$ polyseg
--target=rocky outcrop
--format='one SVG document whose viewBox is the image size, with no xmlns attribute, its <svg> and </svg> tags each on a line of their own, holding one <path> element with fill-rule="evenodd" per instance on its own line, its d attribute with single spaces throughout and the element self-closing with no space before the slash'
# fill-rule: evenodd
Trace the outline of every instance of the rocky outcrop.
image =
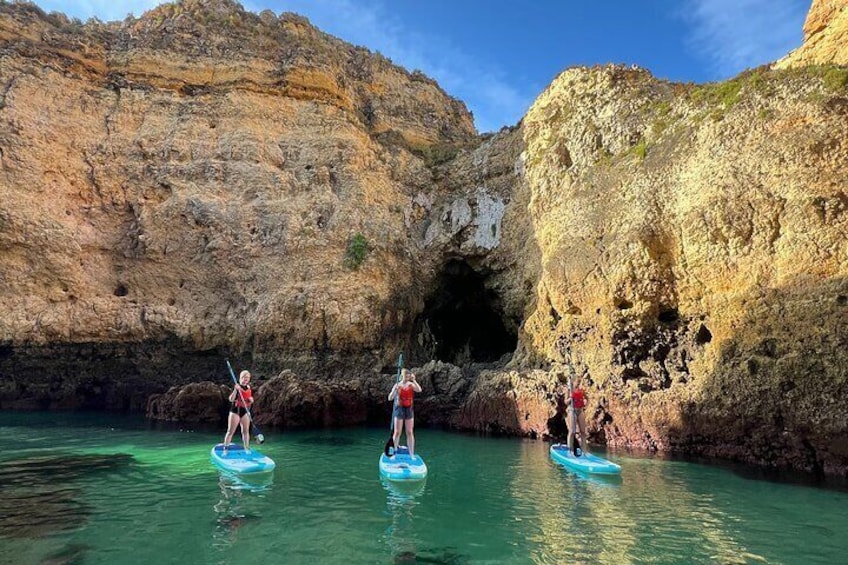
<svg viewBox="0 0 848 565">
<path fill-rule="evenodd" d="M 256 414 L 256 423 L 292 428 L 322 426 L 340 426 L 366 423 L 367 407 L 365 397 L 349 382 L 324 382 L 299 378 L 290 371 L 285 371 L 257 388 L 256 394 L 257 399 L 253 409 Z"/>
<path fill-rule="evenodd" d="M 13 406 L 22 388 L 55 386 L 57 375 L 67 372 L 57 349 L 74 358 L 104 359 L 123 344 L 147 344 L 150 354 L 117 360 L 136 374 L 181 364 L 181 372 L 141 385 L 140 395 L 161 391 L 163 382 L 211 378 L 204 364 L 180 363 L 186 352 L 238 355 L 261 373 L 276 374 L 283 364 L 318 375 L 335 351 L 358 367 L 383 365 L 383 351 L 395 351 L 405 323 L 413 317 L 439 262 L 418 247 L 417 225 L 407 224 L 436 190 L 429 164 L 431 147 L 444 151 L 474 139 L 471 117 L 462 104 L 444 94 L 433 81 L 318 31 L 300 16 L 251 14 L 229 0 L 191 0 L 161 7 L 124 23 L 82 25 L 25 4 L 0 4 L 0 74 L 3 78 L 0 116 L 0 249 L 3 259 L 0 281 L 0 368 L 11 390 L 0 401 Z M 62 378 L 78 388 L 95 385 L 83 370 Z M 110 368 L 105 378 L 118 382 L 123 372 Z M 28 371 L 39 364 L 50 371 Z"/>
<path fill-rule="evenodd" d="M 775 67 L 780 69 L 813 65 L 848 65 L 848 0 L 814 0 L 804 25 L 804 42 L 800 47 L 776 63 Z"/>
<path fill-rule="evenodd" d="M 152 395 L 148 401 L 146 416 L 151 419 L 184 422 L 198 422 L 217 423 L 225 421 L 227 401 L 231 388 L 226 386 L 210 382 L 199 382 L 186 385 L 182 387 L 173 387 L 165 393 Z"/>
<path fill-rule="evenodd" d="M 591 438 L 616 446 L 693 453 L 841 475 L 848 472 L 846 433 L 848 274 L 848 144 L 848 70 L 839 66 L 750 71 L 724 83 L 695 86 L 661 82 L 642 69 L 616 66 L 566 70 L 542 93 L 518 126 L 476 138 L 467 111 L 429 80 L 323 34 L 296 15 L 250 14 L 229 0 L 187 0 L 121 23 L 80 25 L 25 5 L 0 4 L 0 76 L 5 80 L 0 108 L 0 308 L 0 407 L 139 408 L 139 397 L 192 381 L 228 382 L 221 365 L 226 354 L 254 369 L 261 383 L 256 408 L 259 423 L 293 427 L 384 421 L 397 351 L 405 351 L 425 390 L 416 400 L 416 418 L 423 424 L 538 437 L 563 433 L 562 394 L 567 377 L 581 375 L 588 390 Z M 177 388 L 149 403 L 152 417 L 213 418 L 221 399 L 211 383 L 194 392 Z M 815 2 L 808 44 L 839 22 L 841 5 Z"/>
<path fill-rule="evenodd" d="M 539 358 L 587 375 L 594 395 L 593 409 L 608 442 L 614 445 L 717 453 L 773 465 L 791 457 L 796 465 L 815 470 L 847 469 L 848 460 L 832 440 L 844 435 L 845 413 L 825 399 L 841 398 L 848 392 L 845 321 L 848 265 L 844 244 L 848 235 L 845 182 L 848 177 L 848 125 L 844 87 L 834 88 L 816 73 L 754 71 L 722 85 L 688 88 L 658 81 L 642 70 L 612 68 L 564 71 L 537 100 L 524 120 L 526 174 L 533 194 L 530 211 L 542 257 L 535 307 L 523 326 L 519 359 L 525 364 Z M 790 444 L 775 457 L 773 444 L 784 436 Z"/>
</svg>

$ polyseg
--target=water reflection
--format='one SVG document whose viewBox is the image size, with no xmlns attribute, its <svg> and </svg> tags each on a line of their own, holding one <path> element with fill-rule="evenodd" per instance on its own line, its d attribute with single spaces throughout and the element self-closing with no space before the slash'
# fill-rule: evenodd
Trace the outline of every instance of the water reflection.
<svg viewBox="0 0 848 565">
<path fill-rule="evenodd" d="M 414 515 L 416 507 L 420 504 L 419 498 L 425 492 L 426 480 L 418 481 L 390 481 L 381 477 L 381 481 L 386 493 L 387 513 L 390 517 L 390 522 L 384 533 L 384 539 L 394 563 L 418 563 L 417 548 L 419 540 L 414 527 Z"/>
<path fill-rule="evenodd" d="M 213 546 L 219 549 L 226 549 L 230 547 L 237 541 L 239 532 L 242 527 L 261 521 L 261 515 L 252 509 L 252 504 L 257 498 L 265 496 L 271 489 L 273 485 L 273 473 L 260 473 L 249 475 L 240 475 L 219 471 L 219 487 L 221 494 L 220 500 L 214 505 L 215 517 L 215 527 L 213 533 Z"/>
<path fill-rule="evenodd" d="M 544 457 L 534 445 L 525 445 L 522 451 L 521 474 L 513 483 L 511 492 L 522 512 L 532 512 L 537 530 L 526 533 L 534 545 L 529 549 L 535 563 L 583 562 L 587 563 L 614 564 L 648 561 L 677 562 L 699 562 L 746 563 L 762 559 L 735 539 L 732 525 L 739 519 L 729 513 L 725 504 L 716 504 L 710 492 L 700 493 L 675 474 L 667 463 L 656 465 L 644 460 L 623 460 L 621 478 L 592 476 L 563 468 Z"/>
<path fill-rule="evenodd" d="M 631 532 L 633 524 L 628 517 L 623 517 L 614 510 L 620 501 L 621 477 L 603 477 L 567 470 L 549 459 L 546 445 L 526 441 L 521 447 L 520 472 L 514 477 L 511 492 L 516 501 L 515 513 L 525 517 L 525 535 L 531 544 L 528 550 L 534 563 L 584 562 L 589 563 L 626 563 L 630 561 L 629 552 L 636 541 Z"/>
</svg>

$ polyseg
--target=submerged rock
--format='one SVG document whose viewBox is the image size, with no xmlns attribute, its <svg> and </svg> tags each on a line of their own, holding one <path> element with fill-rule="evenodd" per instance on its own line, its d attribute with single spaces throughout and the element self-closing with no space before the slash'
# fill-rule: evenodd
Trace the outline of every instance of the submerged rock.
<svg viewBox="0 0 848 565">
<path fill-rule="evenodd" d="M 34 457 L 0 462 L 0 482 L 3 486 L 3 494 L 0 498 L 0 537 L 39 538 L 61 531 L 70 530 L 81 527 L 92 510 L 86 502 L 81 490 L 73 485 L 76 480 L 96 473 L 116 471 L 129 465 L 133 459 L 130 454 L 110 455 L 72 455 L 57 457 Z M 80 550 L 72 552 L 72 557 L 84 551 Z"/>
</svg>

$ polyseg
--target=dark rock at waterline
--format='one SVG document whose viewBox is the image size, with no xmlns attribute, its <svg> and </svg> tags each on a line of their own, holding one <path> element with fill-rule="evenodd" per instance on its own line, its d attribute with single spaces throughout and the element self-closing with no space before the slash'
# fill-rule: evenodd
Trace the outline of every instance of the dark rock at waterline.
<svg viewBox="0 0 848 565">
<path fill-rule="evenodd" d="M 0 383 L 0 410 L 97 410 L 143 412 L 151 395 L 167 391 L 169 386 L 182 385 L 197 381 L 219 379 L 221 383 L 229 379 L 223 360 L 228 352 L 217 348 L 202 351 L 178 338 L 128 343 L 87 343 L 11 346 L 0 342 L 0 374 L 4 377 Z M 242 356 L 241 362 L 252 363 L 250 357 Z"/>
<path fill-rule="evenodd" d="M 103 472 L 111 472 L 125 467 L 133 461 L 132 456 L 127 454 L 101 455 L 92 454 L 25 458 L 0 463 L 0 484 L 4 485 L 0 499 L 0 538 L 35 538 L 80 527 L 91 512 L 91 508 L 85 501 L 79 489 L 73 486 L 73 482 L 81 477 Z"/>
<path fill-rule="evenodd" d="M 149 398 L 146 415 L 152 419 L 169 421 L 219 423 L 224 420 L 227 410 L 230 387 L 210 382 L 191 383 L 181 387 L 176 386 L 169 389 L 166 393 L 153 395 Z"/>
<path fill-rule="evenodd" d="M 287 370 L 259 385 L 254 384 L 255 400 L 252 410 L 256 424 L 286 428 L 329 427 L 354 425 L 389 421 L 392 405 L 387 396 L 396 379 L 395 375 L 351 371 L 344 379 L 334 378 L 324 381 Z M 415 415 L 417 424 L 450 426 L 455 424 L 457 412 L 462 405 L 477 378 L 473 369 L 465 371 L 453 365 L 433 360 L 422 367 L 413 369 L 423 390 L 415 399 Z M 148 403 L 147 418 L 171 421 L 225 423 L 230 387 L 207 382 L 200 382 L 170 389 L 167 393 L 152 395 Z"/>
<path fill-rule="evenodd" d="M 336 381 L 322 382 L 310 380 L 301 380 L 289 371 L 285 371 L 259 387 L 253 409 L 257 423 L 291 428 L 321 426 L 341 426 L 366 423 L 368 413 L 367 402 L 354 381 Z"/>
</svg>

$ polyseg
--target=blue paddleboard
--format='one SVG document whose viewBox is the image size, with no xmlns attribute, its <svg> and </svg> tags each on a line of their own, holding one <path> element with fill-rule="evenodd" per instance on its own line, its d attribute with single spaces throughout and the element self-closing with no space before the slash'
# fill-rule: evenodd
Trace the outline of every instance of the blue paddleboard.
<svg viewBox="0 0 848 565">
<path fill-rule="evenodd" d="M 578 471 L 595 474 L 619 474 L 621 469 L 619 465 L 597 456 L 585 453 L 578 457 L 573 454 L 566 444 L 553 444 L 550 449 L 550 455 L 553 460 L 573 470 Z"/>
<path fill-rule="evenodd" d="M 387 479 L 395 481 L 414 480 L 421 480 L 427 477 L 427 467 L 420 455 L 410 456 L 407 446 L 400 446 L 393 457 L 389 457 L 382 453 L 379 462 L 380 474 Z"/>
<path fill-rule="evenodd" d="M 245 451 L 243 446 L 238 444 L 230 444 L 225 456 L 224 451 L 224 444 L 218 444 L 211 449 L 211 458 L 214 464 L 222 469 L 236 473 L 258 473 L 272 471 L 275 467 L 275 462 L 270 458 L 255 449 L 249 451 Z"/>
</svg>

